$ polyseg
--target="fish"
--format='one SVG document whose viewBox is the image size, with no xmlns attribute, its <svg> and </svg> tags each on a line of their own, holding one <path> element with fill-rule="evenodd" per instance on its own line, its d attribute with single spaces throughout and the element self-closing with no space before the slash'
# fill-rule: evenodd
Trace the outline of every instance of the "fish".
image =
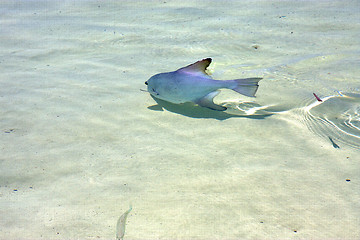
<svg viewBox="0 0 360 240">
<path fill-rule="evenodd" d="M 314 93 L 313 92 L 314 97 L 318 100 L 316 101 L 322 102 L 322 100 Z"/>
<path fill-rule="evenodd" d="M 125 230 L 126 220 L 128 215 L 132 209 L 132 206 L 130 206 L 128 210 L 120 216 L 117 222 L 116 231 L 116 240 L 123 240 L 125 234 Z"/>
<path fill-rule="evenodd" d="M 206 71 L 208 66 L 212 63 L 212 58 L 206 58 L 172 72 L 159 73 L 151 77 L 145 83 L 147 86 L 147 91 L 154 97 L 171 103 L 180 104 L 188 102 L 192 102 L 200 106 L 219 111 L 223 111 L 227 109 L 226 107 L 215 104 L 213 100 L 220 92 L 219 89 L 230 89 L 243 95 L 254 98 L 259 86 L 258 83 L 262 78 L 249 78 L 229 80 L 215 80 L 210 77 Z"/>
</svg>

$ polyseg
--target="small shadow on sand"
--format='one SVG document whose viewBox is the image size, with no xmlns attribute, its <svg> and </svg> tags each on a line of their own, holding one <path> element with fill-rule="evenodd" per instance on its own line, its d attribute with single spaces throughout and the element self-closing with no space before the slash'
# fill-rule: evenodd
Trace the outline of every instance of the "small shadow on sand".
<svg viewBox="0 0 360 240">
<path fill-rule="evenodd" d="M 258 113 L 251 115 L 243 113 L 245 112 L 238 111 L 238 114 L 228 113 L 228 110 L 224 111 L 220 111 L 212 110 L 207 108 L 201 107 L 192 103 L 176 104 L 171 103 L 151 96 L 157 103 L 157 105 L 152 105 L 147 108 L 154 111 L 163 111 L 164 108 L 168 111 L 192 118 L 211 118 L 219 120 L 224 120 L 235 117 L 240 118 L 263 119 L 273 114 L 265 111 L 261 112 L 263 113 Z M 230 111 L 233 112 L 235 111 Z"/>
</svg>

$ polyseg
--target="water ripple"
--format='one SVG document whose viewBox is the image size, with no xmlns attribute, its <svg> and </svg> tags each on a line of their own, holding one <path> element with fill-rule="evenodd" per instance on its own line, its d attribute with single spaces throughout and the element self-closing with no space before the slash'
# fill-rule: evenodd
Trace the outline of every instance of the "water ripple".
<svg viewBox="0 0 360 240">
<path fill-rule="evenodd" d="M 354 93 L 339 93 L 339 95 L 330 96 L 322 98 L 321 101 L 316 100 L 312 102 L 305 107 L 301 109 L 303 112 L 303 121 L 312 132 L 322 137 L 326 137 L 330 140 L 334 147 L 339 146 L 335 143 L 342 143 L 358 149 L 360 148 L 360 94 Z"/>
</svg>

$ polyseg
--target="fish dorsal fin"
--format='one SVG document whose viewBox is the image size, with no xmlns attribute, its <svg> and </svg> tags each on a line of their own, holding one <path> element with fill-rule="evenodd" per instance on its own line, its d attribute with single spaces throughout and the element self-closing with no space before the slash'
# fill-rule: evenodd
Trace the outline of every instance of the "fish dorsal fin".
<svg viewBox="0 0 360 240">
<path fill-rule="evenodd" d="M 211 58 L 208 58 L 201 60 L 187 66 L 179 69 L 176 71 L 181 72 L 185 72 L 190 74 L 199 75 L 207 77 L 209 77 L 209 75 L 205 71 L 210 64 L 212 60 Z"/>
</svg>

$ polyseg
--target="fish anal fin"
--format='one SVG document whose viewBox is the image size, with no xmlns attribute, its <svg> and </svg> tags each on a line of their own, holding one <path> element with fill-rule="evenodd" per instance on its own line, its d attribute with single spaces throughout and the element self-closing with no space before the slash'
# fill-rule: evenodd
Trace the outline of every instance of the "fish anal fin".
<svg viewBox="0 0 360 240">
<path fill-rule="evenodd" d="M 197 75 L 204 75 L 208 77 L 208 75 L 206 71 L 207 67 L 211 64 L 212 59 L 210 58 L 207 58 L 203 59 L 187 66 L 179 69 L 176 71 L 183 72 L 184 72 Z"/>
<path fill-rule="evenodd" d="M 208 108 L 213 110 L 222 111 L 226 110 L 228 108 L 215 104 L 212 99 L 220 93 L 220 91 L 213 91 L 215 92 L 210 92 L 210 93 L 201 98 L 194 102 L 196 103 L 200 106 Z"/>
</svg>

